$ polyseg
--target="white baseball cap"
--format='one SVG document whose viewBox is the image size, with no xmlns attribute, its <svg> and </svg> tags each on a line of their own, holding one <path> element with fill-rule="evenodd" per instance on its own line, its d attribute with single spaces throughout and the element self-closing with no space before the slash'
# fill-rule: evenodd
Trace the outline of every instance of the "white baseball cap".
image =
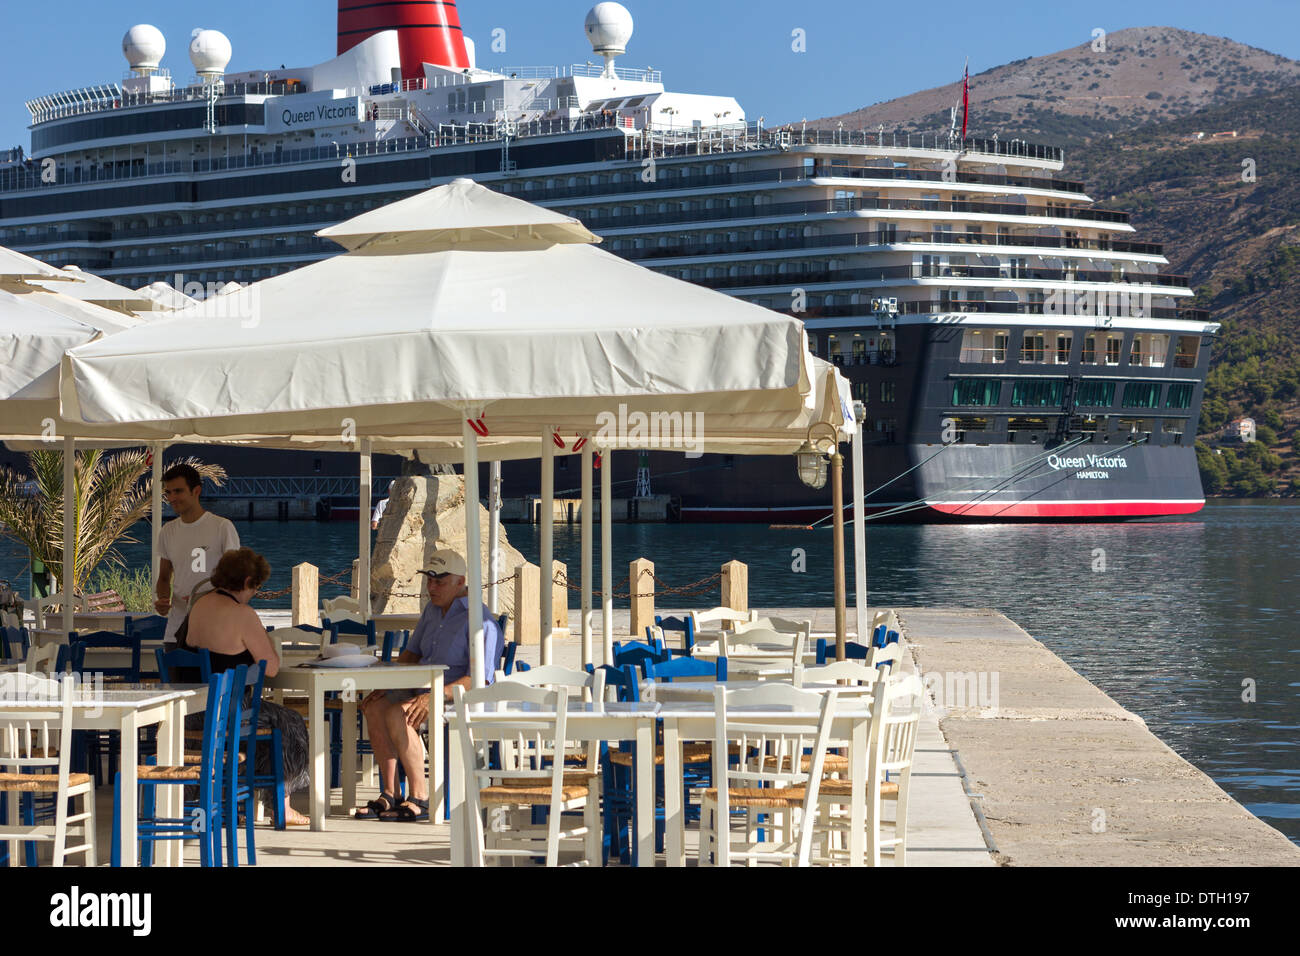
<svg viewBox="0 0 1300 956">
<path fill-rule="evenodd" d="M 467 566 L 465 560 L 459 553 L 449 549 L 435 551 L 429 560 L 429 566 L 417 573 L 436 577 L 448 574 L 457 575 L 463 577 L 467 576 Z"/>
</svg>

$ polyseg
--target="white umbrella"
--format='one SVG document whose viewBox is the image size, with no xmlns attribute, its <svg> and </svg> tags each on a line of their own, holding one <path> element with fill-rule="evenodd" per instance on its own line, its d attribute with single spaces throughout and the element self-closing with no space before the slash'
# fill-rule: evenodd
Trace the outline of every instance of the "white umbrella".
<svg viewBox="0 0 1300 956">
<path fill-rule="evenodd" d="M 552 426 L 576 433 L 595 433 L 602 411 L 747 415 L 755 427 L 778 427 L 814 404 L 811 364 L 801 322 L 653 272 L 593 248 L 590 233 L 574 220 L 460 180 L 324 231 L 354 251 L 204 302 L 142 330 L 131 330 L 73 350 L 64 357 L 60 385 L 64 413 L 69 419 L 103 426 L 157 422 L 195 436 L 289 435 L 373 439 L 461 436 L 465 445 L 466 501 L 477 501 L 477 432 L 535 435 Z M 477 509 L 468 509 L 470 593 L 479 594 Z M 471 643 L 476 683 L 482 676 L 481 640 Z M 471 601 L 471 628 L 481 637 L 480 605 Z"/>
</svg>

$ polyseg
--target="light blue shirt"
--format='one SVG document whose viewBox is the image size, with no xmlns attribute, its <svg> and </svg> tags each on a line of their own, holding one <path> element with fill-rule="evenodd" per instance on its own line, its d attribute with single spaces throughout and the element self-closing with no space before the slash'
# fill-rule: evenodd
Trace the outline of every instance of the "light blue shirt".
<svg viewBox="0 0 1300 956">
<path fill-rule="evenodd" d="M 420 655 L 420 663 L 442 665 L 448 668 L 444 675 L 444 681 L 449 684 L 470 674 L 468 597 L 463 596 L 455 599 L 445 613 L 437 605 L 430 603 L 423 611 L 407 646 L 406 650 Z M 487 683 L 491 684 L 504 652 L 504 640 L 496 620 L 484 604 L 483 610 L 484 644 L 485 649 L 484 668 Z"/>
</svg>

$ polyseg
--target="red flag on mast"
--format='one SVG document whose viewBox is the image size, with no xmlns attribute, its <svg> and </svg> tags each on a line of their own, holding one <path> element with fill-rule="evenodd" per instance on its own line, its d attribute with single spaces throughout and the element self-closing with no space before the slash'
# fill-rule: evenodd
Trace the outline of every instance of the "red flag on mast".
<svg viewBox="0 0 1300 956">
<path fill-rule="evenodd" d="M 963 109 L 962 132 L 962 139 L 966 139 L 969 107 L 969 62 L 967 58 L 964 75 L 962 101 Z"/>
</svg>

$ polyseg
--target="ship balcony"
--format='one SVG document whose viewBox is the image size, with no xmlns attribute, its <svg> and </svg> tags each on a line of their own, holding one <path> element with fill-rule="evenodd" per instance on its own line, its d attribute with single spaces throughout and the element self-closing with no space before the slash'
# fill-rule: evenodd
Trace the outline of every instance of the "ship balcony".
<svg viewBox="0 0 1300 956">
<path fill-rule="evenodd" d="M 733 197 L 723 204 L 697 201 L 686 208 L 656 210 L 652 212 L 615 215 L 611 212 L 593 213 L 582 209 L 556 208 L 557 212 L 579 218 L 593 231 L 608 232 L 693 222 L 750 219 L 796 219 L 819 216 L 834 216 L 878 212 L 967 214 L 995 216 L 1001 219 L 1038 219 L 1105 224 L 1128 228 L 1129 214 L 1107 210 L 971 201 L 882 199 L 857 197 L 833 198 L 801 202 L 779 203 L 764 202 L 762 196 L 755 196 L 751 202 L 739 203 Z"/>
<path fill-rule="evenodd" d="M 1000 267 L 946 266 L 940 270 L 921 264 L 913 264 L 860 269 L 778 270 L 774 267 L 756 267 L 773 270 L 752 274 L 690 277 L 689 281 L 709 288 L 727 289 L 827 284 L 835 285 L 873 283 L 894 283 L 931 278 L 971 278 L 993 281 L 1036 281 L 1072 282 L 1127 286 L 1187 288 L 1189 280 L 1184 276 L 1165 274 L 1117 274 L 1107 271 L 1082 271 L 1038 268 L 1014 269 L 1005 265 Z M 726 269 L 720 266 L 710 269 Z"/>
<path fill-rule="evenodd" d="M 658 170 L 652 182 L 643 181 L 641 167 L 621 172 L 554 176 L 501 184 L 500 189 L 506 194 L 540 203 L 568 200 L 597 200 L 603 197 L 641 194 L 658 198 L 667 191 L 690 190 L 753 185 L 804 184 L 816 179 L 844 179 L 882 184 L 905 183 L 935 184 L 949 188 L 971 185 L 1002 187 L 1017 190 L 1032 189 L 1084 196 L 1084 183 L 1061 179 L 959 171 L 950 175 L 941 170 L 851 166 L 828 163 L 815 163 L 807 165 L 747 170 L 729 170 L 697 173 L 669 165 Z M 718 165 L 728 165 L 721 158 Z"/>
<path fill-rule="evenodd" d="M 955 313 L 990 314 L 1046 315 L 1062 320 L 1073 320 L 1074 324 L 1094 324 L 1099 317 L 1093 312 L 1085 312 L 1060 314 L 1044 303 L 1036 302 L 961 300 L 922 300 L 899 302 L 900 315 L 938 315 Z M 776 310 L 804 320 L 840 318 L 853 318 L 865 321 L 874 321 L 868 301 L 859 304 L 841 305 L 809 305 L 798 313 L 787 307 Z M 1207 310 L 1173 307 L 1154 307 L 1143 310 L 1142 318 L 1208 323 L 1210 316 Z"/>
<path fill-rule="evenodd" d="M 1017 249 L 1097 251 L 1117 255 L 1163 257 L 1160 243 L 1139 242 L 1105 236 L 1097 238 L 1009 235 L 880 229 L 862 232 L 844 232 L 822 235 L 780 237 L 764 235 L 761 231 L 733 232 L 724 240 L 711 241 L 691 235 L 679 238 L 662 237 L 653 245 L 630 249 L 627 244 L 643 240 L 615 239 L 609 245 L 612 251 L 630 261 L 711 256 L 740 256 L 755 252 L 818 249 L 880 249 L 910 244 L 930 246 L 978 245 Z"/>
</svg>

